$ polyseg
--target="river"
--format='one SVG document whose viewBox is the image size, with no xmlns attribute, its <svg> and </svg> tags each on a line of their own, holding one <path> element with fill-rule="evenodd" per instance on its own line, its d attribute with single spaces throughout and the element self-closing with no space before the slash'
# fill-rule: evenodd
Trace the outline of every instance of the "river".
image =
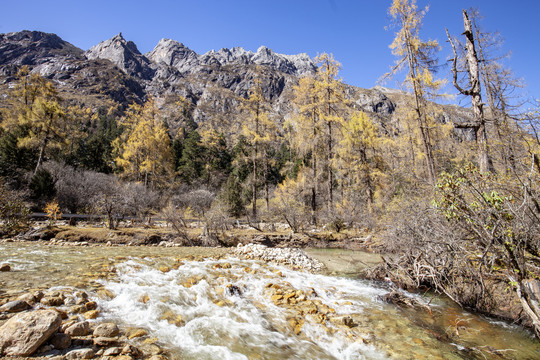
<svg viewBox="0 0 540 360">
<path fill-rule="evenodd" d="M 225 249 L 209 248 L 119 247 L 65 247 L 28 243 L 0 243 L 0 263 L 9 263 L 13 271 L 0 273 L 0 297 L 13 297 L 31 290 L 70 287 L 83 289 L 91 293 L 102 309 L 99 321 L 113 321 L 126 328 L 142 328 L 147 330 L 149 338 L 155 338 L 173 359 L 458 359 L 482 358 L 540 359 L 540 344 L 529 331 L 517 326 L 463 311 L 442 297 L 426 294 L 403 293 L 408 297 L 430 305 L 431 312 L 421 309 L 404 309 L 384 302 L 379 299 L 390 291 L 390 285 L 354 278 L 357 268 L 378 261 L 371 255 L 341 251 L 312 250 L 310 254 L 326 263 L 330 270 L 328 274 L 312 274 L 254 260 L 243 260 L 228 256 Z M 105 289 L 116 295 L 111 298 L 97 296 L 99 289 Z"/>
</svg>

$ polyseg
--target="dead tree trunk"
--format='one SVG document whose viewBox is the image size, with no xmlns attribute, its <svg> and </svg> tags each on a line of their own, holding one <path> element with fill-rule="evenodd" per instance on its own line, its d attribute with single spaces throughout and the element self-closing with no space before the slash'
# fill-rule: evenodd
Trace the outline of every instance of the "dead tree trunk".
<svg viewBox="0 0 540 360">
<path fill-rule="evenodd" d="M 466 96 L 470 96 L 473 111 L 474 123 L 473 129 L 478 147 L 478 157 L 479 167 L 482 172 L 494 171 L 493 165 L 489 154 L 488 139 L 485 125 L 486 124 L 481 94 L 480 77 L 479 63 L 475 47 L 472 25 L 466 10 L 463 10 L 463 16 L 465 32 L 463 34 L 466 38 L 466 59 L 469 82 L 469 89 L 464 89 L 459 85 L 457 75 L 457 52 L 454 44 L 447 30 L 447 35 L 453 49 L 454 55 L 452 70 L 453 74 L 453 84 L 460 93 Z"/>
</svg>

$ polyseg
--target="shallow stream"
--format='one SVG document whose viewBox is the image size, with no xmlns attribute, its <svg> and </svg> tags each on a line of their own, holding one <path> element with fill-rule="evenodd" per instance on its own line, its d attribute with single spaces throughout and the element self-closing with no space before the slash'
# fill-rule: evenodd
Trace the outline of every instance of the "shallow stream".
<svg viewBox="0 0 540 360">
<path fill-rule="evenodd" d="M 452 305 L 443 298 L 427 295 L 403 293 L 409 297 L 430 305 L 431 313 L 422 309 L 404 309 L 382 302 L 379 298 L 390 291 L 389 285 L 352 278 L 356 264 L 368 264 L 375 260 L 369 255 L 363 257 L 357 253 L 314 251 L 310 253 L 330 265 L 332 275 L 315 275 L 253 260 L 243 260 L 226 256 L 224 249 L 198 248 L 123 247 L 63 247 L 3 242 L 0 246 L 0 263 L 7 262 L 12 268 L 11 272 L 0 273 L 0 297 L 11 297 L 36 289 L 48 289 L 52 287 L 74 287 L 84 289 L 94 295 L 102 309 L 100 320 L 114 321 L 124 327 L 143 328 L 148 332 L 147 339 L 155 338 L 173 359 L 400 359 L 540 359 L 540 343 L 533 338 L 532 333 L 519 327 L 466 312 Z M 114 298 L 101 298 L 96 295 L 99 289 L 106 289 L 114 294 Z"/>
</svg>

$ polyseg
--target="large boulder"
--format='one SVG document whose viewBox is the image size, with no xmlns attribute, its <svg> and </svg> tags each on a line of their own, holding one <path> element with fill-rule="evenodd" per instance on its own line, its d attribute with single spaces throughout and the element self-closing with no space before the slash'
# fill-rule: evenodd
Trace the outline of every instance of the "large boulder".
<svg viewBox="0 0 540 360">
<path fill-rule="evenodd" d="M 61 317 L 55 310 L 37 310 L 35 311 L 20 313 L 14 316 L 0 327 L 0 355 L 15 356 L 30 356 L 58 330 L 62 322 Z"/>
</svg>

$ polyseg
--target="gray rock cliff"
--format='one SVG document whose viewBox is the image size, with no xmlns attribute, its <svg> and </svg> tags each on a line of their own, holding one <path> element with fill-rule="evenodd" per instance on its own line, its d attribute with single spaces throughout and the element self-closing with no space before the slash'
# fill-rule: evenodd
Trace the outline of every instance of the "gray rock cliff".
<svg viewBox="0 0 540 360">
<path fill-rule="evenodd" d="M 307 54 L 287 55 L 279 54 L 262 45 L 255 53 L 238 47 L 213 50 L 201 55 L 179 42 L 171 39 L 161 39 L 153 50 L 143 55 L 134 43 L 125 39 L 121 33 L 94 46 L 85 52 L 55 35 L 34 31 L 23 31 L 18 33 L 0 34 L 0 91 L 5 99 L 19 66 L 28 65 L 30 69 L 53 81 L 69 101 L 93 107 L 109 106 L 111 99 L 124 107 L 133 102 L 141 103 L 149 97 L 156 98 L 158 105 L 172 113 L 169 120 L 172 129 L 178 126 L 175 103 L 180 95 L 192 102 L 194 120 L 198 123 L 211 122 L 222 129 L 231 130 L 230 121 L 241 114 L 241 99 L 247 97 L 257 78 L 261 81 L 265 97 L 270 101 L 275 121 L 281 122 L 292 114 L 293 89 L 300 77 L 316 73 L 316 65 Z M 407 95 L 399 91 L 380 87 L 365 89 L 346 85 L 347 96 L 352 108 L 373 114 L 382 124 L 392 120 Z M 460 121 L 466 122 L 470 112 L 464 109 L 458 110 L 447 106 L 440 120 L 444 122 Z"/>
</svg>

